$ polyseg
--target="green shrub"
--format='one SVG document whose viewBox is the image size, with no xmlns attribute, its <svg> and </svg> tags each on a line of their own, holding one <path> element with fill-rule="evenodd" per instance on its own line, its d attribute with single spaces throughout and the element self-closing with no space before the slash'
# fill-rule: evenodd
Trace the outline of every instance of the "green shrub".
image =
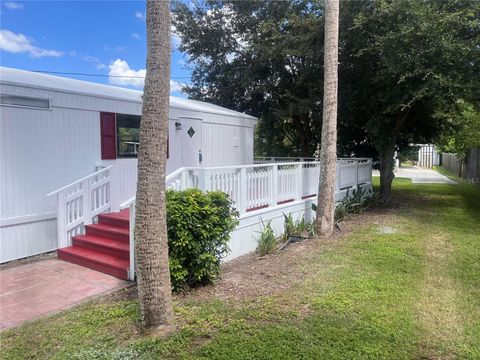
<svg viewBox="0 0 480 360">
<path fill-rule="evenodd" d="M 233 209 L 231 200 L 226 193 L 215 191 L 205 193 L 197 189 L 189 189 L 182 191 L 167 190 L 166 195 L 167 219 L 170 267 L 172 286 L 176 290 L 186 286 L 194 286 L 209 283 L 215 280 L 219 273 L 221 260 L 229 251 L 228 244 L 231 232 L 237 225 L 238 212 Z"/>
<path fill-rule="evenodd" d="M 264 223 L 264 229 L 261 233 L 259 238 L 258 243 L 257 251 L 260 256 L 263 256 L 273 251 L 277 245 L 277 240 L 274 234 L 273 230 L 271 226 L 271 221 L 270 221 L 265 225 Z"/>
</svg>

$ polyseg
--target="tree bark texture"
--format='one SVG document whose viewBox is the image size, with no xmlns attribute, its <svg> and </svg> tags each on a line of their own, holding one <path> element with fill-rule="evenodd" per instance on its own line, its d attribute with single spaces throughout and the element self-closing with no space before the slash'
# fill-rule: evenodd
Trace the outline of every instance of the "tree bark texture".
<svg viewBox="0 0 480 360">
<path fill-rule="evenodd" d="M 140 144 L 138 158 L 138 176 L 136 200 L 135 244 L 137 282 L 143 324 L 148 327 L 169 326 L 173 323 L 173 313 L 169 267 L 165 196 L 165 179 L 168 125 L 170 81 L 170 11 L 168 2 L 148 0 L 146 13 L 147 41 L 147 61 L 140 132 Z"/>
<path fill-rule="evenodd" d="M 387 143 L 381 141 L 378 149 L 379 153 L 380 179 L 380 198 L 383 203 L 389 202 L 391 195 L 391 189 L 393 180 L 395 176 L 394 173 L 395 160 L 394 159 L 396 147 L 397 134 L 400 132 L 411 110 L 405 110 L 395 115 L 394 126 Z"/>
<path fill-rule="evenodd" d="M 339 22 L 339 0 L 326 0 L 325 5 L 325 41 L 324 64 L 324 92 L 323 115 L 320 158 L 321 166 L 319 184 L 317 214 L 315 227 L 317 232 L 320 236 L 328 236 L 333 232 L 334 220 L 335 187 L 336 165 L 337 121 L 338 72 L 338 44 Z"/>
<path fill-rule="evenodd" d="M 380 196 L 383 203 L 385 203 L 389 201 L 391 197 L 391 190 L 392 182 L 395 176 L 394 173 L 394 168 L 395 164 L 394 160 L 395 150 L 395 145 L 393 142 L 392 144 L 379 151 L 380 179 Z"/>
</svg>

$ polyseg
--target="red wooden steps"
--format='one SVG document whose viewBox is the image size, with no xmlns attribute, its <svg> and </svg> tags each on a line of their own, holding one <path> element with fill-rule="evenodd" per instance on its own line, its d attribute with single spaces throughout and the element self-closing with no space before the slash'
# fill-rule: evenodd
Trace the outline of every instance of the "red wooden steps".
<svg viewBox="0 0 480 360">
<path fill-rule="evenodd" d="M 72 236 L 72 246 L 64 248 L 58 250 L 58 258 L 70 262 L 123 279 L 128 280 L 129 258 L 129 219 L 128 210 L 124 210 L 118 213 L 104 214 L 98 215 L 98 224 L 85 225 L 85 235 Z"/>
<path fill-rule="evenodd" d="M 129 261 L 116 256 L 110 255 L 97 251 L 89 249 L 72 246 L 58 250 L 58 257 L 63 260 L 77 264 L 95 270 L 120 278 L 128 281 L 128 271 Z"/>
<path fill-rule="evenodd" d="M 97 236 L 89 235 L 80 235 L 72 237 L 72 242 L 73 246 L 85 248 L 98 251 L 103 253 L 117 256 L 125 259 L 129 259 L 129 246 L 128 242 L 119 241 L 112 239 Z"/>
<path fill-rule="evenodd" d="M 118 213 L 105 214 L 101 214 L 98 216 L 100 224 L 101 223 L 111 225 L 128 229 L 129 227 L 129 218 L 128 209 L 124 210 L 123 210 Z"/>
</svg>

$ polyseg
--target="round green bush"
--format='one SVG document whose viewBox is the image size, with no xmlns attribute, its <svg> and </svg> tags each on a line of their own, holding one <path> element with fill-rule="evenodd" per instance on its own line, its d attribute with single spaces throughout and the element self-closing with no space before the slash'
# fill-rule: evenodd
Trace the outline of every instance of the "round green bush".
<svg viewBox="0 0 480 360">
<path fill-rule="evenodd" d="M 169 261 L 172 284 L 175 291 L 187 286 L 192 287 L 212 282 L 216 279 L 220 271 L 221 260 L 229 251 L 228 244 L 231 233 L 238 223 L 238 212 L 233 208 L 231 199 L 225 193 L 217 191 L 203 192 L 197 189 L 189 189 L 182 191 L 167 190 L 166 197 L 169 256 Z"/>
</svg>

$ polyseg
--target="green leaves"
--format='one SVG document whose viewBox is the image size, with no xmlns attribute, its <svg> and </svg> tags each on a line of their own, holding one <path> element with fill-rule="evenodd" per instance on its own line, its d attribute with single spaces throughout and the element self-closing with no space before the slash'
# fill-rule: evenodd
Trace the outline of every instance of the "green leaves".
<svg viewBox="0 0 480 360">
<path fill-rule="evenodd" d="M 264 229 L 260 234 L 260 238 L 259 236 L 257 251 L 260 256 L 264 256 L 270 253 L 276 248 L 277 244 L 277 240 L 274 234 L 273 230 L 271 226 L 271 221 L 270 221 L 265 224 L 264 225 Z"/>
<path fill-rule="evenodd" d="M 218 276 L 220 269 L 220 260 L 229 252 L 228 245 L 230 234 L 237 224 L 238 213 L 233 209 L 231 200 L 225 193 L 216 191 L 204 193 L 197 189 L 188 189 L 184 191 L 168 190 L 166 195 L 167 201 L 167 223 L 169 243 L 170 270 L 173 289 L 178 290 L 186 286 L 194 286 L 211 282 Z"/>
</svg>

